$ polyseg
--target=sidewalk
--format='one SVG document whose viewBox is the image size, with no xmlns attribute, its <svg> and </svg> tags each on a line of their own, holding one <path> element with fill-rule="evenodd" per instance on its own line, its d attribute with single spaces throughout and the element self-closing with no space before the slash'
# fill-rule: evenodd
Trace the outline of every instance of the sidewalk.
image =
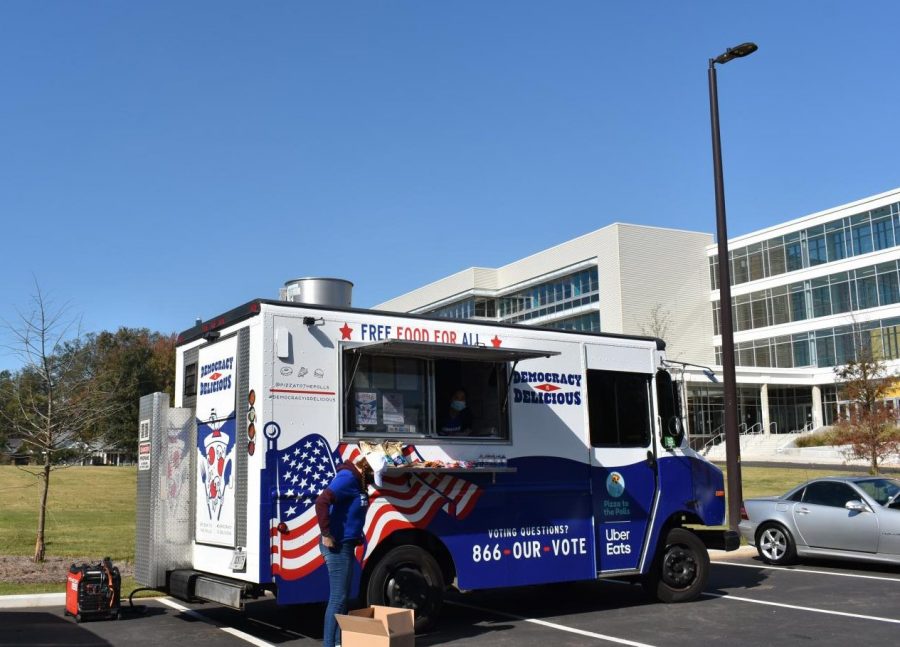
<svg viewBox="0 0 900 647">
<path fill-rule="evenodd" d="M 0 596 L 0 610 L 7 609 L 37 607 L 50 607 L 54 606 L 63 607 L 65 604 L 65 592 L 59 593 L 27 594 Z"/>
</svg>

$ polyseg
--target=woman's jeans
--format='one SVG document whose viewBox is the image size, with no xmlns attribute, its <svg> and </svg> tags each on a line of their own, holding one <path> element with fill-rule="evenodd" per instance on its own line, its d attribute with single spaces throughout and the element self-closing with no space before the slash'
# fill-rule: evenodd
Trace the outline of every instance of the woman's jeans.
<svg viewBox="0 0 900 647">
<path fill-rule="evenodd" d="M 347 610 L 347 604 L 353 573 L 354 552 L 356 547 L 355 542 L 343 542 L 338 549 L 329 549 L 320 543 L 320 548 L 325 560 L 329 576 L 330 593 L 324 619 L 324 647 L 334 647 L 341 642 L 341 631 L 335 619 L 335 614 L 345 614 Z"/>
</svg>

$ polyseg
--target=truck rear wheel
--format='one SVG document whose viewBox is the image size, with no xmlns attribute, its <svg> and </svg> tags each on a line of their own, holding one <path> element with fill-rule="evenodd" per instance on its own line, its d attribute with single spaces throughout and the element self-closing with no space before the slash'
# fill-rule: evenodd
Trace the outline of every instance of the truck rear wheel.
<svg viewBox="0 0 900 647">
<path fill-rule="evenodd" d="M 650 572 L 644 577 L 642 584 L 648 594 L 665 603 L 684 602 L 694 600 L 701 594 L 707 583 L 710 569 L 709 555 L 703 542 L 691 531 L 681 528 L 675 528 L 670 530 Z"/>
<path fill-rule="evenodd" d="M 384 555 L 375 566 L 369 577 L 366 593 L 369 604 L 413 609 L 415 613 L 415 628 L 417 632 L 432 628 L 436 623 L 442 604 L 445 585 L 441 569 L 434 557 L 419 546 L 406 545 L 394 548 Z"/>
</svg>

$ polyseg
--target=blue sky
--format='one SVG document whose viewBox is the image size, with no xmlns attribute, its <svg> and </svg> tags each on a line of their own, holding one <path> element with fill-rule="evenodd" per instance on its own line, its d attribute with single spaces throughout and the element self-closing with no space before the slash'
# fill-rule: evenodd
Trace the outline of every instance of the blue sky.
<svg viewBox="0 0 900 647">
<path fill-rule="evenodd" d="M 736 235 L 900 186 L 899 4 L 894 2 L 342 2 L 6 2 L 0 3 L 0 210 L 4 225 L 0 314 L 7 320 L 26 307 L 36 279 L 56 303 L 68 302 L 87 330 L 116 329 L 120 324 L 176 332 L 255 297 L 274 297 L 285 280 L 299 276 L 339 276 L 355 282 L 354 304 L 367 307 L 469 266 L 497 266 L 617 221 L 714 231 L 714 209 L 706 72 L 708 58 L 746 40 L 758 42 L 760 51 L 719 70 L 729 234 Z M 0 354 L 0 369 L 16 360 Z"/>
</svg>

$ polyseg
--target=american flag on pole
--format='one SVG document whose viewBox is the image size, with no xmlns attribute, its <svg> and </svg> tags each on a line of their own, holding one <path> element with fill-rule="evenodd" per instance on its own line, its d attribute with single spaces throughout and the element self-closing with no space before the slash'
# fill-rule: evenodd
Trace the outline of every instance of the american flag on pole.
<svg viewBox="0 0 900 647">
<path fill-rule="evenodd" d="M 333 452 L 322 435 L 309 435 L 293 446 L 280 450 L 271 450 L 275 456 L 278 497 L 276 517 L 271 520 L 270 529 L 273 574 L 289 580 L 302 578 L 320 567 L 324 562 L 318 545 L 320 534 L 314 507 L 315 499 L 331 482 L 340 463 L 347 460 L 354 461 L 361 455 L 356 445 L 341 444 Z M 421 474 L 403 474 L 385 478 L 381 490 L 370 489 L 370 503 L 366 520 L 366 543 L 357 550 L 357 558 L 362 562 L 382 540 L 396 530 L 407 528 L 426 528 L 439 510 L 457 519 L 463 519 L 473 510 L 482 490 L 476 485 L 456 476 L 425 471 Z M 411 458 L 419 456 L 413 446 L 407 446 L 403 453 Z M 277 528 L 283 522 L 282 531 Z"/>
</svg>

